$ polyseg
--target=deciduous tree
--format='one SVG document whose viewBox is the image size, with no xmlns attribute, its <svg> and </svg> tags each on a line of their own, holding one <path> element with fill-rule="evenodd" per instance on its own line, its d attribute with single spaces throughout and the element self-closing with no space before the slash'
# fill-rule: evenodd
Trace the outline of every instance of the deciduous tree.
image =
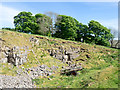
<svg viewBox="0 0 120 90">
<path fill-rule="evenodd" d="M 31 33 L 35 33 L 35 29 L 36 31 L 38 27 L 36 21 L 36 20 L 34 16 L 33 17 L 31 12 L 27 12 L 23 11 L 24 12 L 21 12 L 16 16 L 14 18 L 15 30 L 20 32 Z"/>
<path fill-rule="evenodd" d="M 77 35 L 76 31 L 78 30 L 78 26 L 76 26 L 80 23 L 74 18 L 69 16 L 63 15 L 59 15 L 59 17 L 57 19 L 56 25 L 55 23 L 56 31 L 55 36 L 61 38 L 71 40 L 76 40 L 74 39 L 78 36 Z"/>
<path fill-rule="evenodd" d="M 91 35 L 95 37 L 94 38 L 93 40 L 96 42 L 94 43 L 100 45 L 109 46 L 110 45 L 109 41 L 113 36 L 110 31 L 111 30 L 107 28 L 102 25 L 98 22 L 93 20 L 91 20 L 88 25 L 89 26 L 89 30 L 92 31 Z"/>
<path fill-rule="evenodd" d="M 35 15 L 36 19 L 36 23 L 37 23 L 39 27 L 36 33 L 43 35 L 48 35 L 46 36 L 51 35 L 51 29 L 50 31 L 52 21 L 50 17 L 44 14 L 39 14 L 41 13 Z"/>
</svg>

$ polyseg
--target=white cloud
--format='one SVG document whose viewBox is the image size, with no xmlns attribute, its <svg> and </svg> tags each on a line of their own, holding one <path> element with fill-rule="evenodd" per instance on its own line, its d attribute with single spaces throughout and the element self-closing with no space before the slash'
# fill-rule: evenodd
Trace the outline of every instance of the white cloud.
<svg viewBox="0 0 120 90">
<path fill-rule="evenodd" d="M 0 28 L 5 27 L 14 27 L 13 21 L 14 21 L 13 17 L 19 13 L 21 11 L 16 10 L 12 8 L 1 5 L 0 6 L 0 19 L 1 25 L 0 23 Z"/>
</svg>

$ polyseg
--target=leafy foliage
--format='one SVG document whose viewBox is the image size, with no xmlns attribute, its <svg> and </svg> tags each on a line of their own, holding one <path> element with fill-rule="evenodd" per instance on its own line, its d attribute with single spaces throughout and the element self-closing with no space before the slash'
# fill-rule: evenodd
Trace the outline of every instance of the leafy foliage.
<svg viewBox="0 0 120 90">
<path fill-rule="evenodd" d="M 2 27 L 2 31 L 4 29 L 14 31 L 16 30 L 14 28 L 4 27 L 3 29 Z"/>
<path fill-rule="evenodd" d="M 56 31 L 55 36 L 61 38 L 71 40 L 75 40 L 76 36 L 77 38 L 77 33 L 76 32 L 78 28 L 77 25 L 80 23 L 74 18 L 69 16 L 63 15 L 59 15 L 59 18 L 58 16 L 57 21 L 55 25 L 56 29 Z"/>
<path fill-rule="evenodd" d="M 110 33 L 110 29 L 108 29 L 102 25 L 98 22 L 93 20 L 91 20 L 88 25 L 89 27 L 89 31 L 90 31 L 92 36 L 94 36 L 94 39 L 93 39 L 95 43 L 96 44 L 100 45 L 109 46 L 109 40 L 114 36 Z"/>
<path fill-rule="evenodd" d="M 110 46 L 109 40 L 113 39 L 113 35 L 111 34 L 111 30 L 105 27 L 98 22 L 93 20 L 92 20 L 87 24 L 89 25 L 85 25 L 81 23 L 80 23 L 74 18 L 70 16 L 62 15 L 58 15 L 51 12 L 47 13 L 49 15 L 41 14 L 39 13 L 34 16 L 33 17 L 31 12 L 23 12 L 25 11 L 21 12 L 16 16 L 14 18 L 15 30 L 21 32 L 37 34 L 48 36 L 52 36 L 64 39 L 71 40 L 79 41 L 89 43 L 101 45 L 106 46 Z M 54 20 L 53 18 L 54 15 Z"/>
<path fill-rule="evenodd" d="M 35 30 L 38 28 L 35 17 L 31 15 L 33 14 L 31 12 L 27 12 L 23 11 L 24 12 L 21 12 L 16 16 L 14 18 L 15 30 L 20 32 L 31 33 L 35 33 Z"/>
<path fill-rule="evenodd" d="M 76 40 L 79 41 L 89 43 L 91 43 L 94 37 L 91 35 L 91 31 L 90 31 L 88 26 L 86 25 L 81 24 L 83 23 L 79 23 L 78 27 L 79 25 L 79 29 L 77 31 L 77 36 Z"/>
</svg>

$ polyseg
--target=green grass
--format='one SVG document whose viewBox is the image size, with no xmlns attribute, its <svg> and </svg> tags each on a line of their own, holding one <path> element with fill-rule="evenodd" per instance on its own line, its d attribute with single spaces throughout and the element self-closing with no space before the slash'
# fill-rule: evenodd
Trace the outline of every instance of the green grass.
<svg viewBox="0 0 120 90">
<path fill-rule="evenodd" d="M 56 76 L 56 74 L 50 77 L 36 79 L 32 81 L 35 81 L 37 86 L 40 87 L 46 87 L 48 86 L 52 88 L 53 87 L 72 88 L 118 88 L 118 66 L 115 61 L 115 60 L 111 63 L 115 63 L 115 65 L 112 65 L 110 62 L 109 64 L 107 63 L 102 65 L 98 67 L 95 67 L 95 65 L 89 69 L 86 68 L 81 71 L 77 72 L 80 73 L 76 76 L 70 76 L 62 75 L 62 76 L 57 74 Z M 50 78 L 53 80 L 48 80 L 48 78 Z M 43 81 L 45 82 L 41 82 L 41 80 Z"/>
<path fill-rule="evenodd" d="M 19 69 L 23 67 L 25 68 L 36 67 L 43 64 L 47 65 L 48 67 L 57 66 L 59 67 L 56 72 L 56 73 L 51 76 L 45 77 L 40 77 L 37 79 L 33 79 L 33 81 L 37 86 L 38 87 L 46 87 L 53 88 L 57 87 L 66 88 L 118 88 L 118 66 L 119 68 L 118 61 L 118 50 L 113 48 L 106 47 L 93 44 L 89 44 L 60 39 L 60 38 L 49 37 L 40 35 L 29 34 L 12 31 L 4 30 L 0 30 L 1 31 L 5 32 L 3 33 L 2 34 L 2 39 L 7 41 L 2 44 L 10 47 L 17 46 L 21 47 L 25 46 L 29 46 L 29 50 L 33 50 L 35 52 L 29 51 L 28 55 L 28 59 L 30 59 L 23 65 L 19 66 L 19 68 Z M 80 52 L 80 57 L 79 57 L 72 61 L 77 64 L 82 63 L 82 67 L 85 68 L 81 71 L 78 71 L 79 74 L 76 76 L 72 76 L 60 75 L 60 73 L 59 73 L 63 65 L 64 66 L 68 66 L 59 60 L 55 59 L 56 58 L 51 57 L 47 51 L 47 49 L 52 49 L 50 48 L 56 49 L 55 43 L 57 43 L 57 47 L 63 47 L 68 49 L 71 47 L 70 46 L 78 48 L 76 47 L 78 47 L 86 49 L 89 52 L 81 53 Z M 18 68 L 16 67 L 12 67 L 11 65 L 7 64 L 0 64 L 0 68 L 1 68 L 0 74 L 13 75 L 11 76 L 16 75 L 16 71 Z M 29 42 L 29 38 L 32 36 L 34 36 L 34 37 L 38 36 L 43 37 L 43 39 L 39 39 L 39 45 L 34 45 L 33 47 L 31 42 Z M 86 58 L 85 54 L 89 54 L 90 56 L 90 58 Z M 82 59 L 86 61 L 76 61 L 76 59 Z M 51 78 L 51 80 L 48 79 Z M 67 43 L 62 43 L 65 42 Z"/>
</svg>

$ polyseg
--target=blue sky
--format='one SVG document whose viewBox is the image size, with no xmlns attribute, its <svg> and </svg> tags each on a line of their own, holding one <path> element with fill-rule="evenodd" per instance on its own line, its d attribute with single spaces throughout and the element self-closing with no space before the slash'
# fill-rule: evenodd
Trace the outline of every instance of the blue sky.
<svg viewBox="0 0 120 90">
<path fill-rule="evenodd" d="M 109 28 L 111 28 L 115 30 L 116 32 L 118 29 L 118 3 L 116 2 L 1 2 L 0 6 L 2 5 L 2 7 L 0 7 L 1 10 L 0 11 L 0 22 L 2 22 L 2 24 L 0 24 L 0 28 L 5 27 L 14 27 L 13 21 L 13 17 L 19 13 L 19 12 L 24 11 L 28 11 L 33 13 L 33 15 L 37 14 L 38 13 L 42 13 L 44 14 L 46 12 L 51 11 L 59 14 L 71 16 L 75 18 L 80 22 L 87 25 L 90 20 L 94 20 L 98 21 L 103 25 Z"/>
</svg>

